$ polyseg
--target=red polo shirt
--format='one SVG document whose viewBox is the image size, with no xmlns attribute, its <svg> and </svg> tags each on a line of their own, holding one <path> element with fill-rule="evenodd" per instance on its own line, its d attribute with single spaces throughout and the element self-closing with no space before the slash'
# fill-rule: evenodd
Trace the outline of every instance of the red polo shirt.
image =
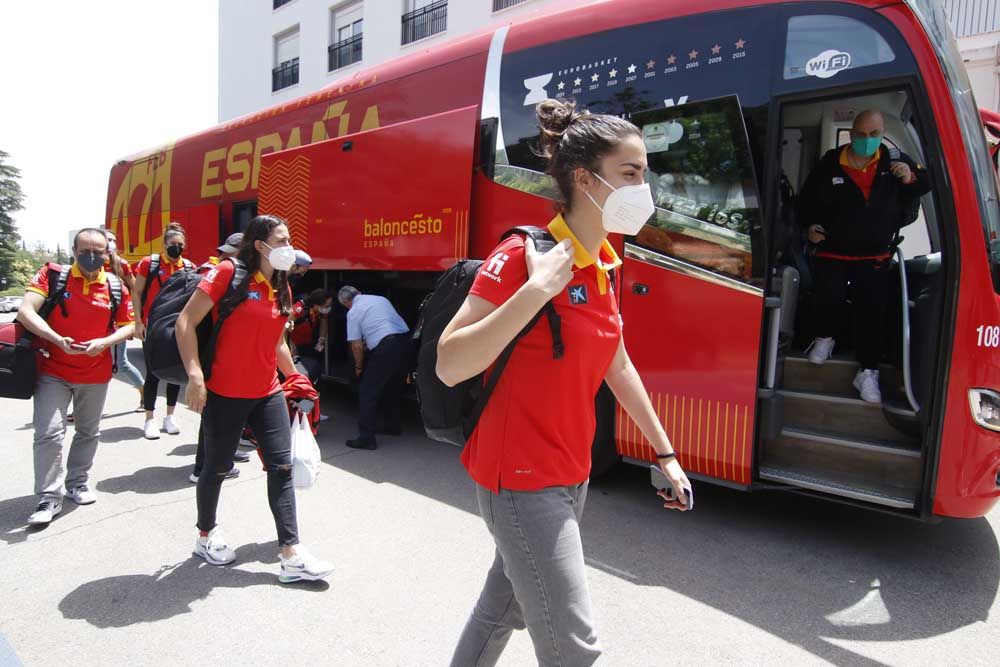
<svg viewBox="0 0 1000 667">
<path fill-rule="evenodd" d="M 122 277 L 126 278 L 133 275 L 133 269 L 126 259 L 119 257 L 118 259 Z M 105 271 L 111 271 L 110 258 L 105 260 L 104 268 Z"/>
<path fill-rule="evenodd" d="M 146 325 L 151 306 L 162 286 L 173 273 L 184 268 L 183 258 L 179 258 L 175 261 L 162 254 L 160 255 L 158 276 L 149 276 L 152 256 L 148 256 L 139 261 L 134 270 L 134 275 L 144 277 L 150 285 L 145 300 L 142 304 L 142 321 Z"/>
<path fill-rule="evenodd" d="M 82 275 L 77 266 L 73 265 L 68 279 L 63 302 L 67 308 L 65 317 L 61 307 L 57 305 L 47 319 L 49 326 L 59 335 L 72 337 L 77 343 L 84 343 L 109 335 L 109 324 L 111 320 L 111 294 L 104 269 L 100 270 L 95 280 L 89 281 Z M 113 366 L 110 348 L 100 355 L 68 354 L 50 342 L 36 339 L 40 348 L 48 351 L 49 357 L 40 355 L 40 373 L 54 376 L 73 384 L 102 384 L 110 381 Z M 26 290 L 47 297 L 49 292 L 48 276 L 50 267 L 57 272 L 62 268 L 56 264 L 49 264 L 39 269 Z M 115 314 L 115 325 L 119 328 L 133 323 L 133 311 L 128 289 L 122 284 L 122 300 Z"/>
<path fill-rule="evenodd" d="M 318 324 L 319 316 L 318 309 L 314 307 L 311 308 L 306 305 L 305 301 L 299 299 L 293 306 L 292 317 L 294 324 L 291 334 L 291 340 L 297 346 L 307 346 L 312 345 L 315 329 Z M 297 321 L 301 318 L 304 318 L 301 322 Z"/>
<path fill-rule="evenodd" d="M 280 391 L 277 373 L 277 359 L 276 348 L 282 336 L 287 317 L 281 315 L 276 293 L 266 278 L 259 271 L 249 279 L 247 298 L 237 307 L 222 326 L 216 345 L 211 375 L 206 384 L 208 389 L 219 395 L 231 398 L 262 398 Z M 234 270 L 233 262 L 224 261 L 207 273 L 197 288 L 218 304 L 228 289 Z M 217 318 L 217 307 L 212 314 Z"/>
<path fill-rule="evenodd" d="M 565 352 L 563 359 L 552 358 L 552 337 L 544 318 L 519 341 L 476 428 L 460 457 L 475 482 L 497 493 L 501 487 L 512 490 L 537 490 L 550 486 L 577 485 L 588 478 L 591 466 L 591 449 L 595 427 L 594 398 L 615 355 L 621 336 L 621 321 L 608 273 L 622 263 L 606 241 L 595 260 L 579 242 L 559 215 L 548 226 L 556 240 L 571 239 L 576 249 L 574 275 L 568 287 L 552 300 L 560 316 Z M 484 263 L 469 293 L 500 306 L 528 280 L 523 237 L 514 236 L 498 245 Z"/>
<path fill-rule="evenodd" d="M 873 182 L 878 170 L 877 168 L 882 148 L 880 147 L 869 161 L 860 169 L 856 169 L 852 167 L 848 158 L 848 153 L 849 147 L 845 147 L 841 153 L 839 161 L 841 167 L 857 186 L 861 191 L 866 202 L 869 200 Z"/>
</svg>

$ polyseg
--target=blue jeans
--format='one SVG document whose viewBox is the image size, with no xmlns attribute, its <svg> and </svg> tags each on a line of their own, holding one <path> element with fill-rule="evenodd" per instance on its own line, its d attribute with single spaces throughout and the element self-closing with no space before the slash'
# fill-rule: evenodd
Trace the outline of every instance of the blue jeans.
<svg viewBox="0 0 1000 667">
<path fill-rule="evenodd" d="M 586 481 L 578 485 L 549 487 L 536 491 L 524 492 L 501 489 L 499 495 L 477 485 L 476 492 L 480 512 L 496 543 L 496 554 L 483 589 L 459 640 L 451 663 L 452 667 L 478 667 L 496 664 L 513 630 L 528 628 L 539 666 L 590 666 L 601 656 L 601 648 L 595 633 L 579 526 L 589 485 Z"/>
<path fill-rule="evenodd" d="M 115 346 L 113 350 L 114 358 L 117 364 L 117 371 L 114 376 L 126 382 L 135 388 L 141 388 L 144 384 L 144 379 L 140 371 L 129 360 L 127 354 L 127 346 L 124 341 Z"/>
</svg>

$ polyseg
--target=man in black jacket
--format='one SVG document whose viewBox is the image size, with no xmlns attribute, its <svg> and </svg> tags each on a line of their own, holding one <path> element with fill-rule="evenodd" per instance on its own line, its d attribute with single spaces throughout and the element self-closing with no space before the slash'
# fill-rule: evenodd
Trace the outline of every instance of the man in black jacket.
<svg viewBox="0 0 1000 667">
<path fill-rule="evenodd" d="M 884 119 L 879 111 L 867 110 L 858 114 L 852 126 L 851 145 L 829 151 L 810 174 L 798 198 L 798 218 L 801 225 L 807 227 L 809 241 L 817 245 L 814 263 L 814 312 L 817 334 L 809 353 L 809 362 L 822 365 L 830 356 L 835 344 L 833 335 L 850 287 L 853 339 L 860 368 L 853 383 L 864 401 L 881 403 L 878 374 L 889 289 L 888 270 L 891 261 L 890 244 L 900 228 L 914 221 L 920 197 L 931 189 L 927 172 L 907 155 L 883 145 Z"/>
</svg>

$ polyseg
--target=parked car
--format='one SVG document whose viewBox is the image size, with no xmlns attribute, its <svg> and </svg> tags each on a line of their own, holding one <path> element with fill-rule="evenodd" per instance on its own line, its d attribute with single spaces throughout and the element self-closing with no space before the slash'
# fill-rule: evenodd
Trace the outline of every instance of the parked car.
<svg viewBox="0 0 1000 667">
<path fill-rule="evenodd" d="M 16 312 L 20 307 L 24 297 L 18 296 L 9 296 L 0 299 L 0 312 L 5 313 Z"/>
</svg>

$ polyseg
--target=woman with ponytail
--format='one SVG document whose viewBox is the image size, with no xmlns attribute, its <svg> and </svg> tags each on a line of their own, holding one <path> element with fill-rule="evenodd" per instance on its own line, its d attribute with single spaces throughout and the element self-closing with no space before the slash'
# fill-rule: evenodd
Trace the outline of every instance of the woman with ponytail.
<svg viewBox="0 0 1000 667">
<path fill-rule="evenodd" d="M 143 258 L 135 267 L 135 288 L 132 292 L 133 306 L 136 313 L 135 337 L 140 340 L 144 339 L 151 307 L 163 285 L 175 272 L 183 270 L 194 270 L 194 265 L 182 257 L 186 236 L 183 228 L 179 223 L 171 222 L 163 232 L 163 251 Z M 146 439 L 158 439 L 160 435 L 154 419 L 154 409 L 160 380 L 152 373 L 147 373 L 143 389 L 143 401 L 145 414 L 144 435 Z M 166 389 L 167 413 L 163 421 L 162 428 L 167 434 L 175 435 L 181 432 L 172 419 L 181 387 L 167 382 Z"/>
<path fill-rule="evenodd" d="M 460 458 L 475 483 L 479 509 L 496 546 L 494 561 L 456 649 L 451 665 L 495 665 L 513 630 L 528 628 L 539 665 L 590 665 L 602 654 L 594 626 L 579 525 L 587 495 L 596 420 L 595 395 L 604 381 L 656 451 L 661 470 L 674 488 L 676 499 L 660 491 L 667 509 L 686 509 L 690 485 L 623 344 L 613 273 L 621 263 L 606 237 L 611 233 L 635 235 L 655 211 L 646 178 L 647 154 L 637 127 L 615 116 L 578 114 L 572 101 L 545 100 L 536 109 L 541 132 L 538 148 L 562 194 L 561 211 L 547 226 L 557 245 L 544 254 L 537 252 L 531 239 L 516 235 L 503 240 L 486 259 L 467 298 L 438 341 L 437 375 L 452 387 L 487 370 L 521 330 L 550 300 L 559 314 L 565 348 L 562 358 L 553 359 L 551 335 L 544 322 L 532 328 L 519 342 Z"/>
<path fill-rule="evenodd" d="M 195 327 L 214 311 L 229 289 L 237 266 L 233 260 L 225 260 L 207 273 L 178 318 L 176 329 L 178 344 L 188 375 L 187 402 L 190 409 L 201 413 L 205 448 L 203 469 L 197 480 L 197 537 L 193 553 L 214 565 L 227 565 L 236 557 L 216 525 L 217 507 L 223 479 L 230 473 L 244 424 L 252 428 L 267 471 L 268 499 L 278 534 L 281 583 L 323 579 L 332 572 L 332 565 L 311 555 L 299 542 L 291 459 L 290 422 L 286 401 L 277 374 L 279 368 L 286 378 L 298 375 L 283 333 L 292 309 L 292 297 L 287 280 L 287 271 L 296 261 L 286 222 L 277 217 L 265 215 L 254 218 L 246 229 L 236 259 L 246 270 L 246 281 L 238 288 L 246 292 L 220 329 L 211 368 L 202 369 Z"/>
<path fill-rule="evenodd" d="M 115 346 L 113 350 L 113 356 L 117 369 L 115 376 L 136 388 L 139 394 L 139 404 L 135 412 L 144 412 L 143 395 L 144 379 L 141 372 L 129 361 L 127 353 L 127 344 L 123 342 Z M 128 262 L 117 253 L 117 239 L 116 234 L 108 228 L 105 232 L 108 240 L 108 256 L 104 270 L 113 272 L 124 285 L 133 293 L 135 281 L 131 267 Z"/>
</svg>

